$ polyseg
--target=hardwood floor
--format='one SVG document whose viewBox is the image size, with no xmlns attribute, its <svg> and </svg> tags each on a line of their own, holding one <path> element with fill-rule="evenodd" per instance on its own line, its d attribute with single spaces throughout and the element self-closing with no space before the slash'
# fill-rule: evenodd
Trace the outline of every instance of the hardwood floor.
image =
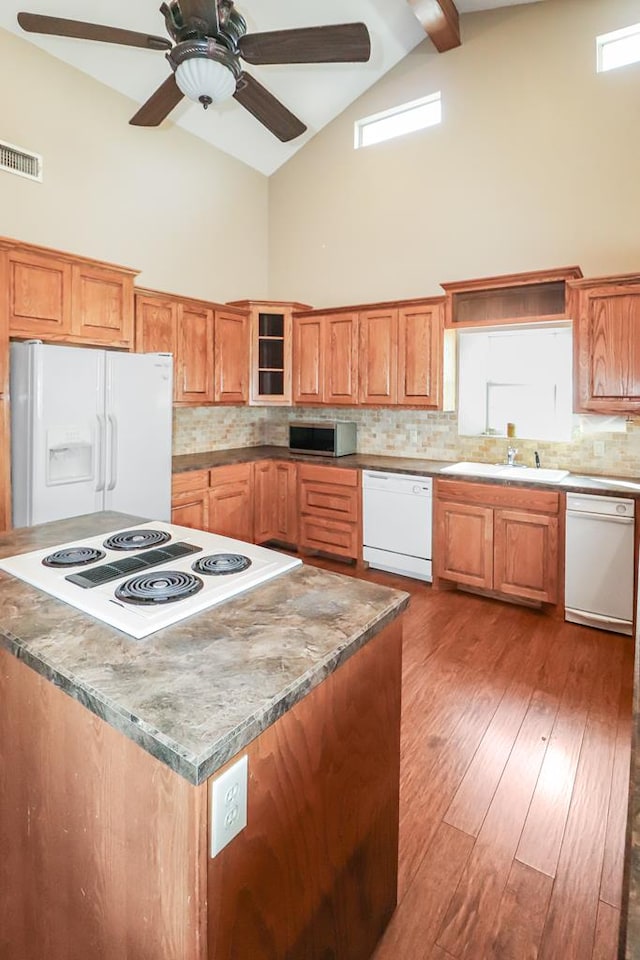
<svg viewBox="0 0 640 960">
<path fill-rule="evenodd" d="M 376 572 L 357 573 L 340 564 L 305 558 L 322 566 L 407 590 L 413 596 L 405 618 L 399 892 L 399 905 L 373 960 L 614 960 L 617 955 L 630 749 L 633 648 L 632 639 L 557 621 L 529 609 L 457 592 L 437 592 L 421 583 Z"/>
</svg>

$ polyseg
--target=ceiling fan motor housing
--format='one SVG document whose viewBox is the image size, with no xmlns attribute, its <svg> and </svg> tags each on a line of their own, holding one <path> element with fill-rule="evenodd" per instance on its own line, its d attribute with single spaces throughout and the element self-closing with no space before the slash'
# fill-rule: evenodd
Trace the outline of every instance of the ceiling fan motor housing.
<svg viewBox="0 0 640 960">
<path fill-rule="evenodd" d="M 242 70 L 238 56 L 211 38 L 187 40 L 179 43 L 167 54 L 167 58 L 175 73 L 176 82 L 181 91 L 189 98 L 201 102 L 206 109 L 211 103 L 221 102 L 232 96 L 236 89 Z"/>
</svg>

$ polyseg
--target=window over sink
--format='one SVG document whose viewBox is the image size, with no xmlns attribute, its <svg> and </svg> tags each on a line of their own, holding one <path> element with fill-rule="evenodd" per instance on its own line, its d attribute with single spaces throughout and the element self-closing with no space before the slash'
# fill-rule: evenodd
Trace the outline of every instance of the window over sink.
<svg viewBox="0 0 640 960">
<path fill-rule="evenodd" d="M 458 389 L 459 433 L 463 435 L 484 436 L 507 436 L 507 424 L 515 424 L 516 437 L 527 439 L 568 441 L 572 432 L 572 338 L 571 323 L 558 325 L 530 326 L 506 329 L 489 328 L 459 331 Z"/>
</svg>

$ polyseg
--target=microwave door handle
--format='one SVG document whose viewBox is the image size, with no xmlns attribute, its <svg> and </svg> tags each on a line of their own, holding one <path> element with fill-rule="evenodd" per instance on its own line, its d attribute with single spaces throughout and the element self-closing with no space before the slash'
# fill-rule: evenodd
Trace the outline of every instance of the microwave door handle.
<svg viewBox="0 0 640 960">
<path fill-rule="evenodd" d="M 115 488 L 117 481 L 117 420 L 113 414 L 109 414 L 108 417 L 110 428 L 111 441 L 110 446 L 111 457 L 110 468 L 110 476 L 109 483 L 107 487 L 107 491 L 111 491 Z"/>
<path fill-rule="evenodd" d="M 105 435 L 106 429 L 105 419 L 103 415 L 96 415 L 97 425 L 97 440 L 96 444 L 97 450 L 97 470 L 96 468 L 97 479 L 95 491 L 100 492 L 105 489 L 106 477 L 105 478 L 106 460 Z"/>
</svg>

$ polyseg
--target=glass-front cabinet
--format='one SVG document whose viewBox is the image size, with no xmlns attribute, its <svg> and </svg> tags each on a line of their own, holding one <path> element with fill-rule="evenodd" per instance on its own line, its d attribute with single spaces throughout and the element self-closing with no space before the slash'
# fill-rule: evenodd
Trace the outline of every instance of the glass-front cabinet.
<svg viewBox="0 0 640 960">
<path fill-rule="evenodd" d="M 292 316 L 294 312 L 310 309 L 308 305 L 295 302 L 276 302 L 247 300 L 233 302 L 232 306 L 238 306 L 249 310 L 251 327 L 251 388 L 250 403 L 257 405 L 277 404 L 282 405 L 292 405 Z"/>
</svg>

